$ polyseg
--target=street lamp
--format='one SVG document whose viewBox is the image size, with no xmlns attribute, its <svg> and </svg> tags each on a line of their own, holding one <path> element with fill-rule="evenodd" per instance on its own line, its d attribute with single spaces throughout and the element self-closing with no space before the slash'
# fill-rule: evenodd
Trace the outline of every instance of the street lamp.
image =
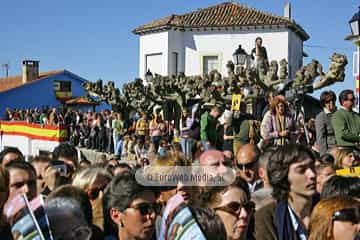
<svg viewBox="0 0 360 240">
<path fill-rule="evenodd" d="M 145 75 L 146 82 L 149 83 L 151 82 L 153 78 L 153 74 L 151 73 L 150 69 L 148 69 Z"/>
<path fill-rule="evenodd" d="M 360 23 L 360 5 L 359 8 L 358 12 L 354 14 L 354 15 L 349 22 L 353 37 L 354 36 L 359 36 L 360 34 L 359 35 Z"/>
<path fill-rule="evenodd" d="M 233 57 L 235 65 L 244 65 L 246 63 L 248 55 L 245 50 L 240 46 L 242 45 L 239 45 L 238 50 L 237 48 L 233 54 Z"/>
<path fill-rule="evenodd" d="M 358 102 L 357 110 L 360 112 L 360 83 L 360 32 L 359 34 L 360 26 L 360 5 L 359 8 L 358 12 L 354 14 L 352 18 L 350 19 L 349 23 L 352 34 L 345 39 L 347 40 L 351 40 L 357 47 L 357 52 L 354 52 L 353 63 L 353 74 L 356 80 L 356 91 Z"/>
</svg>

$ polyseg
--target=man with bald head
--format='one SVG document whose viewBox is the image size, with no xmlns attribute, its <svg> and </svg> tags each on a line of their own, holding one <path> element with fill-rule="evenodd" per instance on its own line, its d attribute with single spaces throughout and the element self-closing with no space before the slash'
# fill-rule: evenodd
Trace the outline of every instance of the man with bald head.
<svg viewBox="0 0 360 240">
<path fill-rule="evenodd" d="M 202 167 L 214 167 L 214 169 L 210 168 L 203 170 L 210 174 L 209 170 L 214 171 L 214 175 L 218 175 L 222 176 L 226 175 L 232 166 L 233 165 L 231 160 L 225 157 L 225 156 L 222 151 L 214 150 L 208 150 L 201 155 L 199 161 L 199 165 Z"/>
<path fill-rule="evenodd" d="M 249 186 L 250 193 L 251 192 L 253 192 L 258 189 L 262 187 L 262 182 L 259 178 L 258 171 L 259 166 L 258 165 L 258 161 L 260 154 L 260 152 L 258 148 L 255 144 L 245 144 L 240 147 L 237 153 L 236 158 L 236 165 L 238 169 L 238 173 L 242 178 L 246 180 Z"/>
</svg>

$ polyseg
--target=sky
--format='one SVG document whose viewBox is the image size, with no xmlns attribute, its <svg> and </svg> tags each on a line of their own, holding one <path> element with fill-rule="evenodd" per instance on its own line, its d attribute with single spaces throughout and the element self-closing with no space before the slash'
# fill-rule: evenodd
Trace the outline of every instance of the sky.
<svg viewBox="0 0 360 240">
<path fill-rule="evenodd" d="M 26 59 L 35 60 L 40 60 L 40 72 L 62 69 L 66 69 L 90 81 L 94 81 L 100 78 L 106 81 L 115 81 L 116 87 L 121 87 L 123 83 L 129 82 L 138 76 L 139 46 L 139 36 L 132 33 L 134 28 L 159 18 L 173 14 L 182 14 L 198 9 L 218 4 L 224 2 L 215 0 L 134 0 L 130 1 L 110 0 L 64 0 L 60 1 L 38 0 L 33 1 L 17 0 L 8 1 L 2 0 L 0 6 L 0 65 L 6 63 L 10 65 L 9 72 L 10 76 L 21 74 L 21 61 Z M 293 0 L 291 1 L 292 18 L 303 27 L 310 37 L 304 44 L 304 51 L 310 56 L 304 59 L 304 65 L 315 58 L 322 63 L 326 72 L 330 63 L 329 57 L 335 52 L 347 55 L 349 63 L 346 68 L 346 80 L 342 83 L 337 83 L 326 89 L 332 89 L 337 93 L 346 88 L 355 88 L 355 82 L 352 72 L 352 55 L 356 49 L 352 42 L 343 39 L 350 34 L 350 28 L 348 22 L 358 9 L 360 5 L 359 0 Z M 240 0 L 239 3 L 282 17 L 285 0 Z M 5 76 L 5 71 L 1 68 L 0 76 Z M 322 90 L 318 90 L 313 96 L 319 96 Z"/>
</svg>

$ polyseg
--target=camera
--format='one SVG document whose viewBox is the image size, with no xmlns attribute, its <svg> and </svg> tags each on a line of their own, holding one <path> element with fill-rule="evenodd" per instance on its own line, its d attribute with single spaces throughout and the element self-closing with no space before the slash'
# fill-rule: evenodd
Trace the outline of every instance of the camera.
<svg viewBox="0 0 360 240">
<path fill-rule="evenodd" d="M 51 163 L 51 167 L 58 172 L 60 176 L 67 176 L 69 172 L 68 166 L 62 161 L 56 160 L 58 161 L 52 161 Z"/>
</svg>

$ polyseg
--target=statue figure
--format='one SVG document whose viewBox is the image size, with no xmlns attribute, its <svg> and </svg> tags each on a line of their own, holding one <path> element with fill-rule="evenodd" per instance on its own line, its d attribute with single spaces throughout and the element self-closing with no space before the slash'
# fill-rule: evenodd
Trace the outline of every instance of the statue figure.
<svg viewBox="0 0 360 240">
<path fill-rule="evenodd" d="M 296 71 L 295 76 L 293 80 L 293 86 L 298 86 L 302 84 L 304 80 L 305 76 L 306 67 L 304 66 L 301 67 L 301 68 Z"/>
<path fill-rule="evenodd" d="M 284 80 L 279 79 L 277 74 L 278 70 L 278 65 L 277 61 L 273 60 L 270 64 L 269 71 L 267 73 L 266 80 L 265 78 L 265 83 L 268 87 L 272 87 L 282 82 Z"/>
<path fill-rule="evenodd" d="M 247 83 L 246 70 L 243 66 L 238 66 L 236 69 L 236 75 L 239 81 L 239 85 L 240 87 Z"/>
<path fill-rule="evenodd" d="M 335 53 L 334 52 L 330 59 L 331 61 L 330 65 L 329 70 L 326 74 L 321 72 L 320 76 L 320 80 L 314 83 L 314 89 L 319 89 L 327 86 L 332 84 L 336 82 L 343 82 L 345 78 L 345 67 L 348 63 L 347 58 L 346 56 L 341 54 Z"/>
<path fill-rule="evenodd" d="M 229 72 L 227 72 L 229 76 L 233 74 L 234 74 L 235 65 L 234 64 L 231 60 L 229 60 L 226 65 L 226 67 L 228 71 Z"/>
<path fill-rule="evenodd" d="M 251 57 L 254 61 L 255 62 L 255 66 L 258 66 L 260 61 L 261 61 L 266 65 L 266 69 L 269 65 L 269 63 L 266 48 L 262 46 L 262 39 L 261 37 L 257 37 L 255 40 L 255 46 L 252 50 L 251 53 Z"/>
<path fill-rule="evenodd" d="M 266 76 L 268 69 L 267 65 L 265 61 L 260 59 L 258 62 L 257 67 L 257 71 L 260 82 L 261 80 L 264 84 L 265 82 Z"/>
<path fill-rule="evenodd" d="M 281 60 L 280 61 L 280 68 L 279 77 L 283 82 L 286 78 L 287 80 L 288 74 L 287 64 L 288 64 L 285 58 Z"/>
</svg>

